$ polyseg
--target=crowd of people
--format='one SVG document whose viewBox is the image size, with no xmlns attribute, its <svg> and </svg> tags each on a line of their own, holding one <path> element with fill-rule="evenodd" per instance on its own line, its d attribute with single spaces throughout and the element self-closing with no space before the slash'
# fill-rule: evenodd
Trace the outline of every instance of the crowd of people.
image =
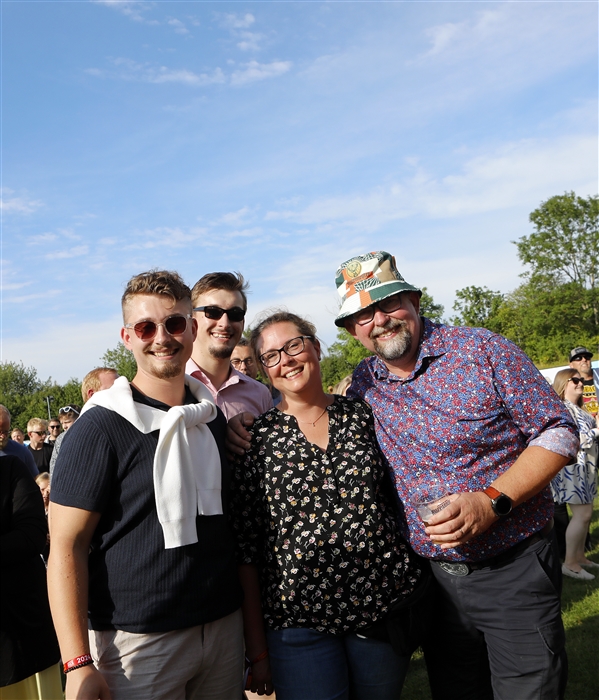
<svg viewBox="0 0 599 700">
<path fill-rule="evenodd" d="M 552 388 L 515 344 L 485 329 L 444 326 L 420 315 L 421 289 L 406 282 L 389 252 L 379 251 L 353 257 L 339 266 L 335 279 L 341 305 L 335 321 L 372 353 L 333 394 L 323 390 L 320 372 L 321 347 L 314 324 L 286 309 L 262 314 L 247 340 L 243 338 L 248 285 L 239 273 L 209 273 L 190 289 L 176 272 L 151 270 L 130 279 L 122 297 L 122 341 L 135 357 L 138 371 L 131 382 L 106 366 L 89 372 L 82 385 L 82 404 L 62 407 L 56 420 L 30 419 L 25 434 L 10 430 L 10 413 L 0 406 L 3 580 L 10 580 L 9 594 L 3 591 L 1 700 L 62 697 L 61 669 L 67 700 L 234 700 L 246 690 L 284 700 L 397 700 L 413 651 L 423 648 L 433 700 L 563 699 L 568 670 L 560 605 L 561 575 L 588 581 L 599 566 L 585 555 L 584 544 L 597 487 L 597 396 L 587 347 L 573 348 L 569 369 L 558 373 Z M 553 520 L 554 504 L 571 506 L 563 564 L 560 560 Z M 415 494 L 435 491 L 424 509 Z"/>
</svg>

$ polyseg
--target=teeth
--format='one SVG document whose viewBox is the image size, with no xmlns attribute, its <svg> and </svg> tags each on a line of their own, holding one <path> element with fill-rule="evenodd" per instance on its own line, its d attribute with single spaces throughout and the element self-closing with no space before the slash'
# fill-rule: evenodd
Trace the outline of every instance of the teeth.
<svg viewBox="0 0 599 700">
<path fill-rule="evenodd" d="M 293 370 L 286 375 L 285 374 L 285 378 L 292 378 L 301 372 L 301 369 L 296 369 L 298 370 Z"/>
</svg>

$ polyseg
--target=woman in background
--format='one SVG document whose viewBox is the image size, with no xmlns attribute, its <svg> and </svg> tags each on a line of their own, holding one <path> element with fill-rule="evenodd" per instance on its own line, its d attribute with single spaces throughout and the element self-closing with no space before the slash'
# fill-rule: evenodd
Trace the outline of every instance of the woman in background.
<svg viewBox="0 0 599 700">
<path fill-rule="evenodd" d="M 599 417 L 594 418 L 582 408 L 583 382 L 582 378 L 577 370 L 568 368 L 557 372 L 552 386 L 565 404 L 577 425 L 580 439 L 580 447 L 576 462 L 563 467 L 551 483 L 554 501 L 567 504 L 571 509 L 572 517 L 566 530 L 566 552 L 562 572 L 565 576 L 581 580 L 591 580 L 596 578 L 584 568 L 599 569 L 599 564 L 587 559 L 584 552 L 584 545 L 593 510 L 593 501 L 597 494 L 597 460 L 599 452 Z"/>
</svg>

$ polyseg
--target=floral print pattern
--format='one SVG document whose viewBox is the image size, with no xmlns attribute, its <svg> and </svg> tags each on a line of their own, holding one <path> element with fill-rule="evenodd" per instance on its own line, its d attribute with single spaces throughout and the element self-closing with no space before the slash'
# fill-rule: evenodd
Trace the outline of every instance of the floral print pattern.
<svg viewBox="0 0 599 700">
<path fill-rule="evenodd" d="M 414 555 L 400 537 L 397 523 L 399 507 L 383 457 L 378 447 L 371 410 L 365 403 L 338 396 L 328 409 L 329 441 L 326 452 L 306 440 L 294 417 L 273 409 L 258 418 L 253 427 L 252 445 L 246 456 L 238 460 L 234 473 L 232 510 L 240 563 L 256 564 L 260 574 L 264 618 L 271 629 L 301 627 L 336 634 L 359 630 L 381 618 L 391 606 L 414 590 L 421 572 Z"/>
</svg>

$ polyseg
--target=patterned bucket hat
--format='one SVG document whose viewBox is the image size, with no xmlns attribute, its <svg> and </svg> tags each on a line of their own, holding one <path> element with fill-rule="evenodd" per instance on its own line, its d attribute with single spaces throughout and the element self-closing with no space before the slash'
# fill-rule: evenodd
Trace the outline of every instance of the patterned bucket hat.
<svg viewBox="0 0 599 700">
<path fill-rule="evenodd" d="M 392 295 L 405 291 L 413 291 L 421 295 L 421 290 L 407 283 L 397 269 L 394 256 L 385 251 L 377 251 L 351 258 L 340 266 L 336 274 L 336 286 L 342 302 L 341 308 L 335 322 L 338 327 L 344 326 L 343 319 L 355 313 Z"/>
</svg>

